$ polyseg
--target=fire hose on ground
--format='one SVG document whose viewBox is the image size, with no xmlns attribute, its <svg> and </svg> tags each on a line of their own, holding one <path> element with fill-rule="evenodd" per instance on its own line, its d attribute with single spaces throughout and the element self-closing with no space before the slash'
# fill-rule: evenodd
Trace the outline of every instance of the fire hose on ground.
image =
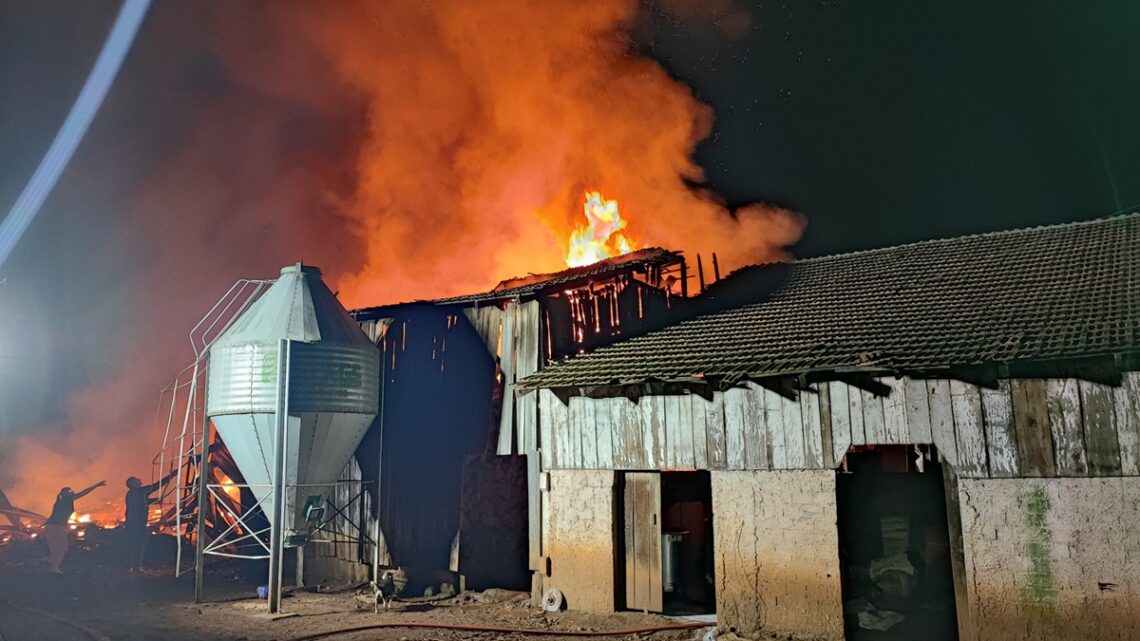
<svg viewBox="0 0 1140 641">
<path fill-rule="evenodd" d="M 483 632 L 507 634 L 518 634 L 539 636 L 586 637 L 602 637 L 629 636 L 659 632 L 691 630 L 708 627 L 709 623 L 680 623 L 610 631 L 574 631 L 547 629 L 534 629 L 476 625 L 470 624 L 454 624 L 423 622 L 389 622 L 327 631 L 294 638 L 287 641 L 313 641 L 337 635 L 374 630 L 398 628 L 446 630 L 464 632 Z"/>
</svg>

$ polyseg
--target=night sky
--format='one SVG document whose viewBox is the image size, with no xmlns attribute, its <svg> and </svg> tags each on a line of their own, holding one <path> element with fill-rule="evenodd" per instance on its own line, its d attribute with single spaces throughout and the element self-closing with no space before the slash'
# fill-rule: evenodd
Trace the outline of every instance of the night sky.
<svg viewBox="0 0 1140 641">
<path fill-rule="evenodd" d="M 818 255 L 946 236 L 1099 217 L 1140 204 L 1140 120 L 1136 116 L 1140 79 L 1134 35 L 1140 32 L 1140 4 L 1128 2 L 825 2 L 749 2 L 754 19 L 751 32 L 738 42 L 694 37 L 660 17 L 649 46 L 655 56 L 716 110 L 715 132 L 697 153 L 712 186 L 733 202 L 768 199 L 806 212 L 810 223 L 796 254 Z"/>
<path fill-rule="evenodd" d="M 802 211 L 809 223 L 796 255 L 811 256 L 939 237 L 1105 216 L 1140 203 L 1140 77 L 1135 34 L 1140 33 L 1140 4 L 1133 2 L 823 2 L 738 2 L 752 17 L 746 30 L 683 22 L 650 3 L 629 46 L 656 59 L 715 111 L 714 131 L 696 152 L 710 187 L 733 205 L 763 200 Z M 0 342 L 0 383 L 0 433 L 60 418 L 68 395 L 97 379 L 110 352 L 132 349 L 118 330 L 135 294 L 121 284 L 140 256 L 165 249 L 140 243 L 133 210 L 151 170 L 194 135 L 200 105 L 228 100 L 253 114 L 269 110 L 303 132 L 264 162 L 274 166 L 245 183 L 250 190 L 274 183 L 278 164 L 295 148 L 311 159 L 331 192 L 350 179 L 329 163 L 357 130 L 358 105 L 348 102 L 337 108 L 275 103 L 272 96 L 245 96 L 225 75 L 209 46 L 211 23 L 196 13 L 225 14 L 231 3 L 157 3 L 88 137 L 21 245 L 0 271 L 0 318 L 12 329 Z M 0 0 L 0 211 L 6 212 L 31 174 L 79 90 L 118 8 L 117 2 Z M 231 277 L 261 275 L 290 259 L 271 254 L 266 264 L 233 259 Z M 185 359 L 184 328 L 172 329 L 172 373 Z M 178 235 L 179 222 L 149 223 Z M 205 309 L 213 300 L 188 301 L 189 309 Z M 234 11 L 250 21 L 249 8 Z"/>
</svg>

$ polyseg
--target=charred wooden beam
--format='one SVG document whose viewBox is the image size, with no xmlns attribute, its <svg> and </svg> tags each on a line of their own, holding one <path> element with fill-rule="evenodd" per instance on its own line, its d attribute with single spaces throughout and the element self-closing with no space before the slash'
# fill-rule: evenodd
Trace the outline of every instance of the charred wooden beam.
<svg viewBox="0 0 1140 641">
<path fill-rule="evenodd" d="M 700 254 L 697 254 L 697 259 L 698 277 L 700 290 L 700 294 L 704 292 L 706 287 L 705 279 L 704 275 L 703 262 Z"/>
</svg>

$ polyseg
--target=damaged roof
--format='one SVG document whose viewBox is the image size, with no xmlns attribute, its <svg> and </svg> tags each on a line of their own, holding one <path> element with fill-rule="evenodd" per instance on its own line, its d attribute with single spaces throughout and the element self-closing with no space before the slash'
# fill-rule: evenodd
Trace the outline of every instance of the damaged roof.
<svg viewBox="0 0 1140 641">
<path fill-rule="evenodd" d="M 721 377 L 726 381 L 817 372 L 868 369 L 910 371 L 1021 361 L 1039 361 L 1134 353 L 1140 350 L 1140 212 L 1092 221 L 974 235 L 742 269 L 708 290 L 708 297 L 721 300 L 720 310 L 547 367 L 517 383 L 520 388 L 562 388 Z"/>
<path fill-rule="evenodd" d="M 616 274 L 647 266 L 661 266 L 683 261 L 683 254 L 659 248 L 653 247 L 638 250 L 585 266 L 570 268 L 559 272 L 546 274 L 531 274 L 502 281 L 493 289 L 487 292 L 438 300 L 433 302 L 441 304 L 468 303 L 518 298 L 537 294 L 543 290 L 557 288 L 583 281 L 609 278 Z"/>
<path fill-rule="evenodd" d="M 398 306 L 420 304 L 448 305 L 459 304 L 477 304 L 535 296 L 546 290 L 572 287 L 594 280 L 604 280 L 619 274 L 651 266 L 659 267 L 682 262 L 682 253 L 655 247 L 638 250 L 585 266 L 570 268 L 559 272 L 544 274 L 531 274 L 502 281 L 494 288 L 486 292 L 432 300 L 393 304 L 352 310 L 351 314 L 359 320 L 370 318 L 381 312 Z"/>
</svg>

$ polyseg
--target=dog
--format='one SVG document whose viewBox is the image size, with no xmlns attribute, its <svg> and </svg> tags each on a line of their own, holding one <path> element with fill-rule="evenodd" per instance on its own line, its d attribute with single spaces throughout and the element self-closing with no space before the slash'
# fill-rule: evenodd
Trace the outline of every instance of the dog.
<svg viewBox="0 0 1140 641">
<path fill-rule="evenodd" d="M 380 571 L 379 577 L 371 582 L 374 599 L 374 612 L 378 613 L 382 601 L 386 610 L 390 609 L 391 602 L 406 588 L 408 581 L 407 573 L 402 566 L 394 569 L 384 569 Z"/>
</svg>

